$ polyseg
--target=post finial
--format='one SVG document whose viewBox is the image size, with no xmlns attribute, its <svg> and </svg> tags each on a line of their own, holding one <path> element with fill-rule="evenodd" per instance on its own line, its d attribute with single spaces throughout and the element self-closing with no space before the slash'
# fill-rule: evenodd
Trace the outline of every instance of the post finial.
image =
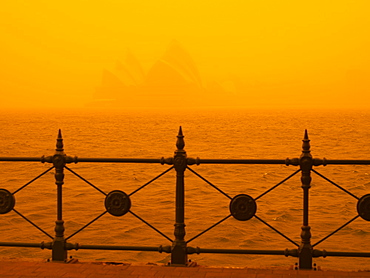
<svg viewBox="0 0 370 278">
<path fill-rule="evenodd" d="M 308 132 L 306 128 L 305 130 L 304 139 L 306 140 L 310 139 L 308 137 Z"/>
<path fill-rule="evenodd" d="M 56 151 L 63 152 L 64 150 L 63 145 L 63 141 L 62 136 L 61 129 L 59 129 L 58 134 L 56 146 Z"/>
<path fill-rule="evenodd" d="M 185 143 L 183 138 L 184 138 L 182 130 L 182 128 L 180 125 L 179 131 L 177 137 L 178 138 L 176 144 L 178 150 L 183 150 L 185 146 Z"/>
<path fill-rule="evenodd" d="M 303 144 L 302 145 L 302 149 L 304 153 L 309 153 L 310 151 L 310 141 L 308 136 L 308 132 L 306 128 L 305 130 L 304 139 L 302 140 Z"/>
</svg>

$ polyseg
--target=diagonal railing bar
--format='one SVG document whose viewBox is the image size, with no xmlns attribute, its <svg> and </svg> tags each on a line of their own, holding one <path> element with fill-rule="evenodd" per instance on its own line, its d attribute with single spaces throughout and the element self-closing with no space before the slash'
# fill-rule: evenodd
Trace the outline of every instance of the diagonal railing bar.
<svg viewBox="0 0 370 278">
<path fill-rule="evenodd" d="M 151 180 L 146 183 L 140 187 L 129 194 L 128 196 L 130 196 L 134 194 L 145 187 L 159 178 L 174 168 L 174 166 L 171 166 L 171 167 Z"/>
<path fill-rule="evenodd" d="M 313 172 L 327 181 L 340 189 L 353 197 L 358 200 L 359 200 L 359 198 L 347 190 L 337 184 L 326 177 L 318 172 L 316 170 L 312 169 Z"/>
<path fill-rule="evenodd" d="M 54 238 L 45 231 L 39 227 L 30 220 L 23 215 L 15 209 L 13 207 L 13 211 L 15 212 L 24 219 L 36 228 L 49 237 L 49 238 L 54 239 Z"/>
<path fill-rule="evenodd" d="M 18 192 L 33 182 L 47 173 L 55 167 L 53 165 L 52 167 L 42 173 L 30 181 L 28 182 L 24 185 L 12 193 L 12 195 L 16 194 Z"/>
<path fill-rule="evenodd" d="M 361 215 L 358 215 L 356 216 L 340 227 L 325 237 L 314 244 L 311 246 L 314 247 L 322 242 L 333 235 L 340 230 L 358 218 Z"/>
<path fill-rule="evenodd" d="M 231 200 L 232 198 L 227 194 L 220 189 L 209 181 L 193 170 L 189 167 L 187 166 L 186 168 L 188 169 L 197 176 L 204 181 L 217 190 L 222 194 Z"/>
<path fill-rule="evenodd" d="M 96 186 L 94 185 L 90 182 L 84 178 L 68 167 L 66 166 L 64 166 L 66 169 L 82 180 L 94 188 L 101 193 L 106 196 L 107 194 Z"/>
<path fill-rule="evenodd" d="M 166 235 L 157 229 L 146 221 L 136 214 L 130 210 L 129 211 L 129 212 L 144 223 L 150 227 L 161 235 L 167 239 L 171 242 L 173 242 L 173 240 L 171 239 Z"/>
<path fill-rule="evenodd" d="M 298 170 L 294 172 L 294 173 L 290 175 L 286 178 L 274 186 L 263 193 L 254 199 L 255 201 L 257 200 L 271 191 L 276 188 L 280 185 L 288 180 L 301 171 L 301 169 L 298 169 Z"/>
<path fill-rule="evenodd" d="M 213 225 L 208 228 L 192 238 L 185 242 L 188 243 L 192 241 L 200 236 L 213 228 L 229 218 L 229 217 L 233 216 L 231 214 L 227 216 Z"/>
<path fill-rule="evenodd" d="M 269 227 L 283 237 L 298 247 L 300 246 L 295 242 L 286 236 L 275 228 L 266 222 L 256 215 L 253 216 L 255 217 L 260 221 Z"/>
<path fill-rule="evenodd" d="M 64 239 L 67 240 L 71 238 L 75 235 L 80 232 L 87 227 L 93 223 L 107 213 L 107 211 L 105 211 L 98 216 L 85 225 L 75 232 L 69 236 Z"/>
</svg>

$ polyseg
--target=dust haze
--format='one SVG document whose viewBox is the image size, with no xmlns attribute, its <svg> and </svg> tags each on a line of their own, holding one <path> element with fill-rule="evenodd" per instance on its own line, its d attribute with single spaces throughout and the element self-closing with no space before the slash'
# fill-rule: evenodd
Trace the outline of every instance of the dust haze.
<svg viewBox="0 0 370 278">
<path fill-rule="evenodd" d="M 57 2 L 36 0 L 32 1 L 5 1 L 0 11 L 1 31 L 0 108 L 43 108 L 128 107 L 232 107 L 267 108 L 370 108 L 370 80 L 369 76 L 370 22 L 368 1 L 312 1 L 308 3 L 293 1 L 178 1 L 84 1 L 80 0 Z"/>
</svg>

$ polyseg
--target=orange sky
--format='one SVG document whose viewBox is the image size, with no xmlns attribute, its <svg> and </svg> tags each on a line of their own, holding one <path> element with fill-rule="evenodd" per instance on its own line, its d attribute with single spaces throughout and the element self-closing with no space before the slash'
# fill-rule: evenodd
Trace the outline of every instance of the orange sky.
<svg viewBox="0 0 370 278">
<path fill-rule="evenodd" d="M 3 1 L 0 11 L 0 42 L 1 53 L 0 82 L 0 107 L 82 107 L 91 100 L 97 87 L 101 84 L 103 70 L 113 68 L 117 60 L 123 60 L 128 48 L 147 71 L 163 55 L 172 40 L 177 40 L 193 59 L 204 82 L 214 80 L 227 88 L 227 97 L 234 98 L 238 106 L 272 108 L 320 108 L 327 107 L 370 108 L 370 19 L 369 14 L 370 2 L 366 0 L 334 1 L 279 1 L 273 0 L 249 1 L 189 0 L 185 1 L 117 0 L 92 1 L 82 0 L 49 1 L 37 0 L 13 1 Z"/>
</svg>

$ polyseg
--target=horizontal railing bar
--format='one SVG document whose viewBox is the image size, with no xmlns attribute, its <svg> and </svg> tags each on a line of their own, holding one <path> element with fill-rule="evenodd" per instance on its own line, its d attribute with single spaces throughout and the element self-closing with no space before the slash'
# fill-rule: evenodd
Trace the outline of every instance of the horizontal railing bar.
<svg viewBox="0 0 370 278">
<path fill-rule="evenodd" d="M 156 159 L 136 158 L 78 158 L 80 157 L 76 158 L 76 162 L 95 162 L 116 163 L 160 163 L 163 161 L 160 159 Z M 41 162 L 43 158 L 39 157 L 0 157 L 0 161 L 16 161 L 33 162 L 31 161 L 37 162 Z"/>
<path fill-rule="evenodd" d="M 0 161 L 16 161 L 21 162 L 19 161 L 30 162 L 41 162 L 42 157 L 0 157 Z"/>
<path fill-rule="evenodd" d="M 256 250 L 234 249 L 209 249 L 197 248 L 197 253 L 213 253 L 236 254 L 245 254 L 268 255 L 286 255 L 286 250 Z M 108 250 L 118 250 L 141 251 L 159 251 L 161 247 L 154 247 L 132 246 L 126 246 L 104 245 L 79 245 L 77 249 L 85 249 Z M 165 252 L 166 248 L 162 251 Z"/>
<path fill-rule="evenodd" d="M 286 164 L 286 160 L 272 159 L 199 159 L 199 163 L 202 164 Z M 370 165 L 370 160 L 326 160 L 325 162 L 326 164 L 343 165 Z"/>
<path fill-rule="evenodd" d="M 370 160 L 364 160 L 354 159 L 356 160 L 348 159 L 334 159 L 330 160 L 326 160 L 326 164 L 341 165 L 370 165 Z"/>
<path fill-rule="evenodd" d="M 80 245 L 79 244 L 78 249 L 85 249 L 104 250 L 119 250 L 138 251 L 154 251 L 158 252 L 160 249 L 160 247 L 139 246 L 126 246 L 106 245 Z"/>
<path fill-rule="evenodd" d="M 259 250 L 237 249 L 215 249 L 197 248 L 196 253 L 201 253 L 238 254 L 261 255 L 287 255 L 286 250 Z M 105 245 L 78 245 L 78 249 L 101 250 L 115 250 L 138 251 L 144 251 L 165 252 L 170 251 L 165 248 L 158 247 L 140 246 L 127 246 Z M 325 251 L 325 257 L 331 256 L 344 257 L 370 257 L 370 252 L 331 252 Z M 0 242 L 0 246 L 5 247 L 16 247 L 39 248 L 48 247 L 43 245 L 43 243 L 33 243 L 11 242 Z"/>
<path fill-rule="evenodd" d="M 160 159 L 156 159 L 136 158 L 79 158 L 78 156 L 77 161 L 78 162 L 93 162 L 112 163 L 161 163 L 162 160 Z"/>
<path fill-rule="evenodd" d="M 335 256 L 352 257 L 370 257 L 370 253 L 368 252 L 330 252 L 326 251 L 325 254 L 327 256 Z"/>
<path fill-rule="evenodd" d="M 278 159 L 199 159 L 199 163 L 202 164 L 286 164 L 286 160 Z"/>
<path fill-rule="evenodd" d="M 199 159 L 199 164 L 286 164 L 286 159 Z M 163 163 L 163 160 L 161 158 L 157 159 L 143 158 L 77 158 L 77 162 L 89 162 L 112 163 Z M 330 164 L 337 165 L 370 165 L 370 160 L 325 160 L 326 165 Z M 37 162 L 41 162 L 42 158 L 40 157 L 0 157 L 0 161 Z"/>
<path fill-rule="evenodd" d="M 341 165 L 370 165 L 370 160 L 326 160 L 326 164 Z"/>
<path fill-rule="evenodd" d="M 13 242 L 0 242 L 0 246 L 9 247 L 33 247 L 40 248 L 42 247 L 42 243 L 29 243 Z"/>
<path fill-rule="evenodd" d="M 233 254 L 245 254 L 264 255 L 286 255 L 286 251 L 284 250 L 256 250 L 236 249 L 209 249 L 197 248 L 197 253 L 214 253 Z"/>
</svg>

